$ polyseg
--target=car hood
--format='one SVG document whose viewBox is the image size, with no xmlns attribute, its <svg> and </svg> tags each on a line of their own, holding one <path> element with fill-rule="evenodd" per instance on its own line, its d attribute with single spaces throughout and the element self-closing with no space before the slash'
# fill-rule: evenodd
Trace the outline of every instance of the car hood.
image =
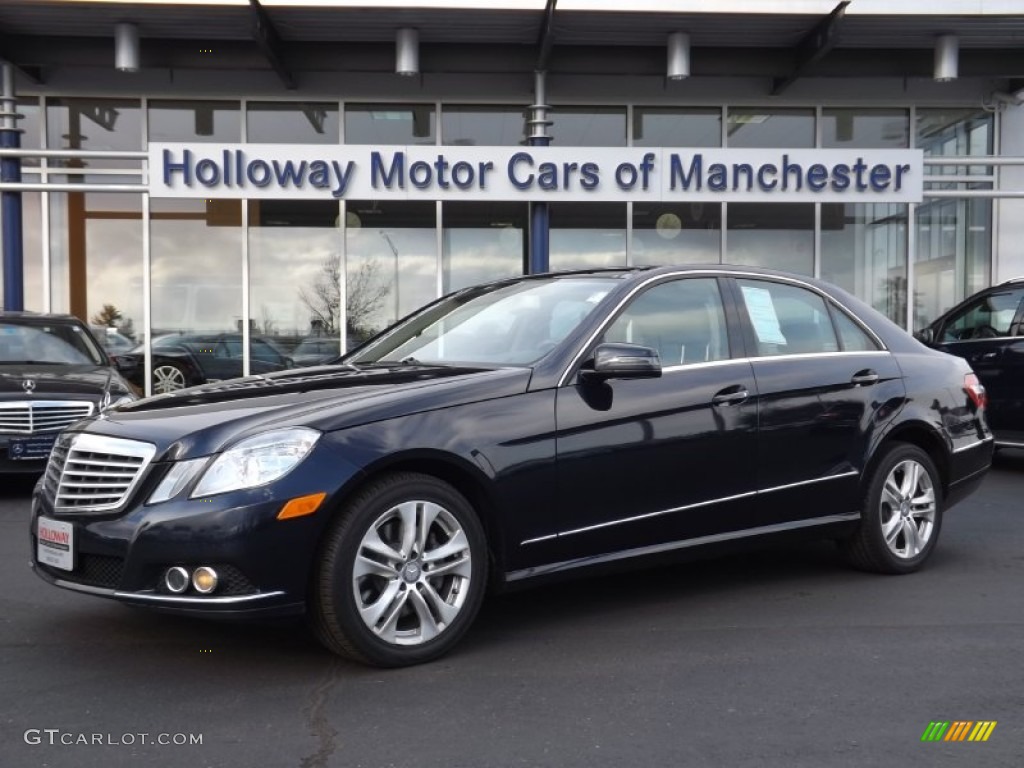
<svg viewBox="0 0 1024 768">
<path fill-rule="evenodd" d="M 178 459 L 211 454 L 244 437 L 278 427 L 306 426 L 327 432 L 425 411 L 525 392 L 532 370 L 524 368 L 489 369 L 449 366 L 397 365 L 366 367 L 356 371 L 346 366 L 324 366 L 243 378 L 187 389 L 134 402 L 108 412 L 101 418 L 85 423 L 84 431 L 151 442 L 157 446 L 157 459 Z"/>
<path fill-rule="evenodd" d="M 128 388 L 112 368 L 86 365 L 0 365 L 0 396 L 8 399 L 13 395 L 24 398 L 27 394 L 24 384 L 26 380 L 32 381 L 35 386 L 30 396 L 41 399 L 56 396 L 89 399 L 98 398 L 108 391 L 115 395 L 127 393 Z"/>
</svg>

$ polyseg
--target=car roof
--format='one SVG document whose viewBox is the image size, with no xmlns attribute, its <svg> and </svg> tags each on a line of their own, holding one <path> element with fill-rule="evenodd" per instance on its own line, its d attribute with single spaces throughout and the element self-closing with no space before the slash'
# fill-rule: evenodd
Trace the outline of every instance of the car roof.
<svg viewBox="0 0 1024 768">
<path fill-rule="evenodd" d="M 61 323 L 71 323 L 85 325 L 81 319 L 75 316 L 67 314 L 47 313 L 40 313 L 28 311 L 0 310 L 0 321 L 23 321 L 34 324 L 39 324 L 56 322 Z"/>
</svg>

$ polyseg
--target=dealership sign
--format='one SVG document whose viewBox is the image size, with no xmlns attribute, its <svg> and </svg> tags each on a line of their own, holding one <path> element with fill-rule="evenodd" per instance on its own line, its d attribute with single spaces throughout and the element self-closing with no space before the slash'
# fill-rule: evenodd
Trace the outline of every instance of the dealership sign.
<svg viewBox="0 0 1024 768">
<path fill-rule="evenodd" d="M 516 147 L 303 145 L 152 143 L 149 149 L 149 192 L 156 197 L 198 198 L 467 200 L 578 201 L 658 201 L 857 202 L 900 203 L 921 202 L 923 186 L 923 155 L 920 150 Z"/>
</svg>

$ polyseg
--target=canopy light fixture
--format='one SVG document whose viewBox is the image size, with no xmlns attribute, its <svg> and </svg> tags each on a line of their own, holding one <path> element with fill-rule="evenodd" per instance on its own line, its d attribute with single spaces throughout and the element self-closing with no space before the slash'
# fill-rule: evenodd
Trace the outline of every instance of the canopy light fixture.
<svg viewBox="0 0 1024 768">
<path fill-rule="evenodd" d="M 667 71 L 666 75 L 669 80 L 681 80 L 690 76 L 690 35 L 681 31 L 669 34 L 667 44 Z"/>
<path fill-rule="evenodd" d="M 938 82 L 948 82 L 958 78 L 959 41 L 957 35 L 942 35 L 936 39 L 934 58 L 934 68 L 933 79 Z"/>
<path fill-rule="evenodd" d="M 404 76 L 414 76 L 419 74 L 419 39 L 418 30 L 413 28 L 402 28 L 397 30 L 396 37 L 396 61 L 395 68 L 396 74 Z"/>
<path fill-rule="evenodd" d="M 140 46 L 138 28 L 134 23 L 116 23 L 115 28 L 115 68 L 120 71 L 131 72 L 137 72 L 140 66 Z"/>
</svg>

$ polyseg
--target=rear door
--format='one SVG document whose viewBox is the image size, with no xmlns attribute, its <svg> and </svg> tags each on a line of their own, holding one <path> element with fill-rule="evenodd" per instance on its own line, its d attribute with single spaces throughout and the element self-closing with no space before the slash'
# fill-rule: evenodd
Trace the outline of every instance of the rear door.
<svg viewBox="0 0 1024 768">
<path fill-rule="evenodd" d="M 860 476 L 869 441 L 879 424 L 878 411 L 902 403 L 904 388 L 897 362 L 862 325 L 823 294 L 802 283 L 780 279 L 743 278 L 734 280 L 737 302 L 746 321 L 748 344 L 759 396 L 757 465 L 758 518 L 768 525 L 847 514 L 858 509 Z"/>
</svg>

